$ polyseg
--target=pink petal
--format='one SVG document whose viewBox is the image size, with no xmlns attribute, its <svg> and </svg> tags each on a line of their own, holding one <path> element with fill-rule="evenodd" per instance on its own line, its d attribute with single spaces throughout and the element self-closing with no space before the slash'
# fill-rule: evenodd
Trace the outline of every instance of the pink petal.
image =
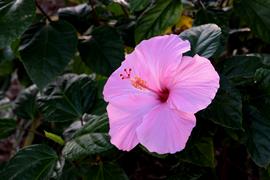
<svg viewBox="0 0 270 180">
<path fill-rule="evenodd" d="M 137 135 L 140 143 L 144 146 L 151 152 L 155 152 L 161 154 L 170 153 L 174 153 L 181 150 L 185 148 L 186 143 L 190 135 L 192 130 L 196 123 L 196 120 L 194 115 L 181 112 L 176 110 L 170 109 L 168 105 L 164 104 L 159 105 L 146 115 L 144 116 L 142 124 L 137 128 Z"/>
<path fill-rule="evenodd" d="M 190 49 L 190 45 L 188 41 L 184 41 L 180 39 L 177 35 L 166 35 L 152 38 L 151 39 L 142 41 L 135 49 L 131 54 L 127 55 L 125 60 L 122 64 L 109 78 L 105 85 L 103 93 L 105 101 L 109 102 L 113 97 L 120 96 L 124 94 L 143 93 L 152 93 L 150 92 L 142 91 L 137 89 L 132 86 L 130 80 L 126 79 L 122 80 L 119 75 L 124 72 L 124 69 L 132 69 L 131 74 L 131 78 L 136 76 L 140 78 L 145 81 L 150 88 L 158 91 L 163 87 L 160 87 L 168 81 L 167 76 L 171 74 L 179 64 L 181 62 L 182 54 Z"/>
<path fill-rule="evenodd" d="M 119 149 L 123 150 L 128 151 L 135 147 L 138 143 L 136 132 L 136 128 L 141 124 L 144 114 L 149 111 L 158 104 L 158 101 L 154 98 L 150 96 L 142 96 L 134 94 L 133 95 L 129 94 L 131 95 L 126 95 L 120 96 L 116 98 L 108 105 L 107 110 L 109 118 L 109 122 L 110 128 L 109 134 L 111 137 L 111 143 L 115 145 Z"/>
<path fill-rule="evenodd" d="M 142 92 L 132 86 L 132 85 L 129 79 L 122 80 L 120 76 L 124 71 L 125 68 L 130 68 L 125 60 L 120 67 L 110 76 L 105 85 L 103 91 L 103 93 L 105 101 L 109 102 L 112 98 L 120 96 L 127 94 L 138 94 L 142 93 Z"/>
<path fill-rule="evenodd" d="M 197 55 L 193 57 L 189 57 L 185 56 L 182 59 L 181 63 L 178 68 L 176 75 L 173 82 L 170 86 L 170 95 L 168 100 L 168 104 L 173 108 L 177 108 L 178 110 L 183 111 L 189 113 L 195 113 L 200 110 L 206 108 L 210 104 L 216 93 L 219 86 L 219 76 L 209 60 L 203 57 Z"/>
<path fill-rule="evenodd" d="M 166 84 L 167 76 L 172 73 L 179 64 L 181 62 L 182 54 L 190 50 L 190 45 L 189 41 L 184 41 L 180 39 L 177 35 L 167 35 L 154 37 L 148 40 L 143 41 L 136 47 L 135 51 L 138 55 L 137 61 L 141 62 L 147 70 L 151 72 L 150 78 L 158 78 L 158 83 L 162 85 Z"/>
</svg>

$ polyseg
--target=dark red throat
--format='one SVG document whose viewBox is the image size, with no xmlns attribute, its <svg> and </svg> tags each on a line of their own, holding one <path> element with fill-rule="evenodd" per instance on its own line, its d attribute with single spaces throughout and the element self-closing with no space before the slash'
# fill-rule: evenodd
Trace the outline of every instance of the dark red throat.
<svg viewBox="0 0 270 180">
<path fill-rule="evenodd" d="M 163 103 L 166 102 L 169 96 L 170 91 L 168 91 L 170 90 L 166 88 L 164 89 L 159 93 L 159 98 L 158 96 L 159 100 Z"/>
</svg>

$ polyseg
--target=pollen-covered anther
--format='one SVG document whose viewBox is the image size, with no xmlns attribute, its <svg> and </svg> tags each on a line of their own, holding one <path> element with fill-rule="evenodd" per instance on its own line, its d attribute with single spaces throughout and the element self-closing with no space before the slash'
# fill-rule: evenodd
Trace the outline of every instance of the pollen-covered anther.
<svg viewBox="0 0 270 180">
<path fill-rule="evenodd" d="M 131 84 L 136 88 L 141 90 L 146 89 L 148 89 L 146 82 L 147 81 L 145 81 L 139 77 L 137 76 L 133 77 L 131 80 Z"/>
<path fill-rule="evenodd" d="M 125 67 L 124 71 L 125 72 L 120 74 L 120 77 L 123 81 L 125 79 L 129 79 L 131 77 L 131 73 L 132 69 L 131 68 L 127 69 Z"/>
</svg>

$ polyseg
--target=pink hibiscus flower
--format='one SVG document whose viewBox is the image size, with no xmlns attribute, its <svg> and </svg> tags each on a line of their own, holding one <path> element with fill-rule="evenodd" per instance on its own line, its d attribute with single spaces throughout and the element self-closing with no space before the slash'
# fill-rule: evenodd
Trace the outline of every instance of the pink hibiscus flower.
<svg viewBox="0 0 270 180">
<path fill-rule="evenodd" d="M 166 35 L 164 36 L 158 36 L 141 42 L 132 53 L 127 55 L 121 65 L 109 78 L 105 85 L 103 93 L 105 101 L 109 103 L 107 107 L 110 129 L 111 143 L 121 150 L 129 151 L 139 143 L 146 147 L 151 152 L 155 152 L 161 154 L 170 153 L 174 153 L 185 148 L 186 143 L 196 123 L 195 113 L 209 105 L 214 97 L 219 87 L 219 76 L 208 59 L 196 55 L 192 57 L 183 56 L 182 54 L 190 50 L 190 45 L 188 41 L 183 41 L 176 35 Z"/>
</svg>

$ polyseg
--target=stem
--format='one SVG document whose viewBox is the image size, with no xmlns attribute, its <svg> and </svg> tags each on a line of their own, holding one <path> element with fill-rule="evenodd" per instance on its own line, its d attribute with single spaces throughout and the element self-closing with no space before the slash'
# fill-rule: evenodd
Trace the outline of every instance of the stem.
<svg viewBox="0 0 270 180">
<path fill-rule="evenodd" d="M 96 25 L 99 25 L 100 23 L 99 19 L 96 12 L 95 6 L 95 2 L 93 0 L 89 0 L 89 3 L 92 8 L 92 11 L 91 11 Z"/>
<path fill-rule="evenodd" d="M 41 7 L 38 3 L 39 2 L 35 1 L 36 6 L 39 10 L 46 18 L 51 24 L 53 22 L 51 18 L 50 18 L 48 14 L 47 16 L 47 14 Z"/>
<path fill-rule="evenodd" d="M 220 9 L 222 9 L 225 1 L 227 0 L 221 0 L 220 5 Z"/>
<path fill-rule="evenodd" d="M 221 179 L 222 180 L 226 180 L 227 178 L 227 158 L 226 160 L 227 156 L 227 147 L 225 146 L 222 153 L 223 153 L 222 160 L 223 158 L 223 162 L 221 172 L 221 177 L 220 175 Z"/>
<path fill-rule="evenodd" d="M 39 126 L 41 123 L 41 118 L 40 116 L 35 119 L 33 121 L 29 130 L 28 129 L 28 133 L 23 145 L 23 147 L 25 147 L 31 145 L 34 139 L 35 134 L 36 134 L 40 135 L 44 137 L 44 136 L 36 132 L 36 130 Z"/>
<path fill-rule="evenodd" d="M 206 9 L 206 8 L 202 1 L 200 0 L 198 0 L 199 5 L 204 9 Z"/>
<path fill-rule="evenodd" d="M 20 130 L 27 131 L 31 133 L 39 136 L 42 137 L 46 138 L 44 135 L 36 131 L 32 131 L 31 129 L 25 129 L 21 127 L 18 127 Z"/>
<path fill-rule="evenodd" d="M 17 120 L 18 124 L 18 128 L 16 128 L 15 136 L 15 140 L 13 144 L 13 147 L 11 153 L 12 156 L 16 154 L 16 153 L 20 148 L 20 144 L 23 138 L 24 132 L 22 129 L 23 129 L 24 121 L 24 120 L 18 118 Z M 27 127 L 27 122 L 26 125 Z"/>
<path fill-rule="evenodd" d="M 120 4 L 121 8 L 123 11 L 126 17 L 129 18 L 129 13 L 127 9 L 124 5 Z"/>
<path fill-rule="evenodd" d="M 81 123 L 81 127 L 82 126 L 84 125 L 82 116 L 80 119 Z"/>
</svg>

